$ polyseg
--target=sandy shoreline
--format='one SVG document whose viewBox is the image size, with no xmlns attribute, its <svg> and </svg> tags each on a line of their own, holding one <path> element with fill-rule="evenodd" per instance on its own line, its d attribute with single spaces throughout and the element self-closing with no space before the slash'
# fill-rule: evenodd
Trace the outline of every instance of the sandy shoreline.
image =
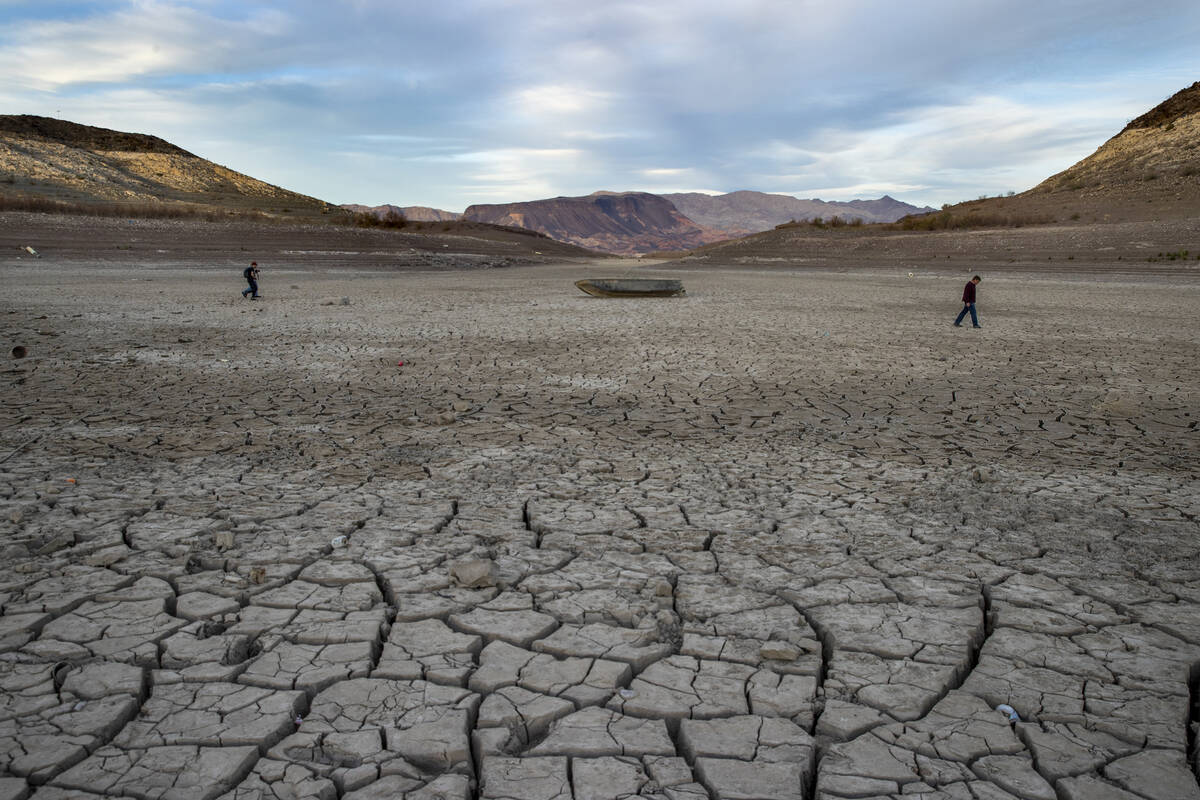
<svg viewBox="0 0 1200 800">
<path fill-rule="evenodd" d="M 980 331 L 950 327 L 967 273 L 940 265 L 912 271 L 879 262 L 860 272 L 683 266 L 686 298 L 632 301 L 590 299 L 572 281 L 631 267 L 619 261 L 460 271 L 328 270 L 319 263 L 265 259 L 260 303 L 240 299 L 240 271 L 145 255 L 137 262 L 0 258 L 2 350 L 23 344 L 30 356 L 5 362 L 0 457 L 2 552 L 13 567 L 3 587 L 1 680 L 14 713 L 0 763 L 22 783 L 136 794 L 168 774 L 205 784 L 201 797 L 263 797 L 289 763 L 320 792 L 405 793 L 430 785 L 452 797 L 522 797 L 569 774 L 575 798 L 610 785 L 670 787 L 675 797 L 850 797 L 870 782 L 883 797 L 914 783 L 1029 796 L 1089 797 L 1099 782 L 1136 789 L 1170 779 L 1196 797 L 1187 724 L 1196 717 L 1188 683 L 1200 659 L 1199 436 L 1199 285 L 1190 272 L 1141 276 L 1081 264 L 1073 274 L 983 272 Z M 215 695 L 253 687 L 263 725 L 208 721 Z M 78 698 L 109 709 L 104 721 L 40 700 L 65 662 Z M 13 743 L 37 730 L 57 744 L 35 757 Z M 912 729 L 940 743 L 937 757 L 909 769 L 922 747 Z M 1024 721 L 1013 728 L 992 707 L 1009 703 Z M 372 712 L 386 694 L 393 714 Z"/>
</svg>

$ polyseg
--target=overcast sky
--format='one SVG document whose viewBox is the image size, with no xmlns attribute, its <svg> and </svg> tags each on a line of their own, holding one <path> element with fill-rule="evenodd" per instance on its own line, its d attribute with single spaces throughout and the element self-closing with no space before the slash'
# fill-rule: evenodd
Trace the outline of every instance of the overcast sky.
<svg viewBox="0 0 1200 800">
<path fill-rule="evenodd" d="M 726 192 L 747 189 L 837 201 L 890 194 L 911 203 L 935 205 L 1028 188 L 1091 153 L 1125 123 L 1200 78 L 1200 0 L 567 0 L 203 0 L 107 2 L 0 0 L 0 113 L 35 114 L 161 137 L 203 157 L 272 183 L 337 203 L 427 205 L 458 212 L 471 203 L 516 201 L 610 190 Z"/>
</svg>

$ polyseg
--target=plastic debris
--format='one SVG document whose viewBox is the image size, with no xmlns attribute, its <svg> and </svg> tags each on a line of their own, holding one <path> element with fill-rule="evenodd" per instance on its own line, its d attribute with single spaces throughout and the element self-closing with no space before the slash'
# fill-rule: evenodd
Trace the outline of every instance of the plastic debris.
<svg viewBox="0 0 1200 800">
<path fill-rule="evenodd" d="M 347 546 L 348 541 L 348 537 L 345 535 L 341 535 L 332 539 L 330 543 L 332 547 L 339 548 Z"/>
<path fill-rule="evenodd" d="M 36 250 L 30 246 L 25 246 L 23 249 L 29 254 L 34 256 L 40 258 L 40 254 Z"/>
<path fill-rule="evenodd" d="M 73 711 L 81 711 L 86 705 L 86 701 L 78 701 L 73 707 Z"/>
<path fill-rule="evenodd" d="M 301 715 L 297 715 L 294 720 L 294 722 L 297 727 L 301 726 L 303 721 L 303 717 Z"/>
<path fill-rule="evenodd" d="M 1010 721 L 1020 721 L 1020 717 L 1017 711 L 1012 706 L 1005 704 L 1000 704 L 995 707 L 996 711 L 1007 715 Z"/>
<path fill-rule="evenodd" d="M 635 696 L 637 694 L 634 690 L 626 688 L 621 688 L 618 693 L 621 697 L 625 699 L 629 699 Z"/>
</svg>

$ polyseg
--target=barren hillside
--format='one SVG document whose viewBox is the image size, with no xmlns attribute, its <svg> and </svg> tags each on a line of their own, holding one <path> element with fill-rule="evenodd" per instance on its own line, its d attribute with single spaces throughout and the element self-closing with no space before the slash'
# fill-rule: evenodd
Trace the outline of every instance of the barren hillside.
<svg viewBox="0 0 1200 800">
<path fill-rule="evenodd" d="M 118 203 L 123 204 L 169 203 L 224 210 L 255 210 L 274 215 L 309 216 L 342 212 L 325 202 L 263 182 L 204 159 L 154 136 L 121 132 L 44 117 L 0 115 L 0 198 L 38 198 L 80 204 Z"/>
<path fill-rule="evenodd" d="M 1050 177 L 1026 192 L 1010 197 L 974 201 L 951 207 L 949 211 L 955 215 L 998 216 L 1031 219 L 1044 218 L 1058 222 L 1081 221 L 1109 222 L 1200 218 L 1200 82 L 1196 82 L 1134 120 L 1085 159 Z"/>
</svg>

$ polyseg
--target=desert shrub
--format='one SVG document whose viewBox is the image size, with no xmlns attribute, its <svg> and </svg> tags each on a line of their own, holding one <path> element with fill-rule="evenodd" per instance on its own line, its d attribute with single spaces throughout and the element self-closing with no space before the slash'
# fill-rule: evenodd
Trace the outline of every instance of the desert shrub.
<svg viewBox="0 0 1200 800">
<path fill-rule="evenodd" d="M 885 227 L 893 230 L 916 231 L 956 230 L 961 229 L 995 227 L 1021 227 L 1027 225 L 1045 224 L 1055 221 L 1051 217 L 1044 215 L 990 214 L 973 211 L 968 215 L 958 214 L 944 210 L 936 213 L 907 216 Z"/>
<path fill-rule="evenodd" d="M 349 217 L 348 222 L 358 227 L 399 229 L 408 226 L 408 221 L 404 215 L 396 210 L 390 209 L 381 215 L 373 212 L 358 212 Z"/>
<path fill-rule="evenodd" d="M 202 219 L 214 221 L 231 217 L 256 221 L 271 221 L 271 217 L 256 210 L 224 211 L 208 207 L 190 205 L 146 202 L 142 203 L 75 203 L 36 196 L 0 197 L 0 211 L 14 211 L 36 213 L 50 213 L 100 217 L 116 217 L 150 219 Z"/>
</svg>

